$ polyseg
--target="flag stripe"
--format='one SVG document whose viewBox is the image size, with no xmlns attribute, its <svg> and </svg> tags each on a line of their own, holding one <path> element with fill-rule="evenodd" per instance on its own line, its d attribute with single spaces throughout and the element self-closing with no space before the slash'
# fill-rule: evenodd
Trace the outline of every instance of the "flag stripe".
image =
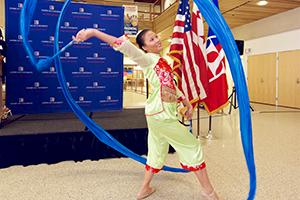
<svg viewBox="0 0 300 200">
<path fill-rule="evenodd" d="M 207 83 L 203 84 L 202 81 L 207 82 L 206 73 L 207 67 L 205 62 L 206 58 L 205 54 L 201 51 L 205 50 L 204 31 L 202 16 L 194 3 L 193 11 L 191 15 L 190 14 L 189 5 L 188 0 L 181 0 L 179 5 L 174 28 L 173 29 L 172 40 L 169 54 L 174 60 L 173 66 L 174 72 L 178 77 L 178 87 L 185 95 L 194 106 L 199 100 L 199 96 L 201 99 L 207 97 L 205 87 Z"/>
</svg>

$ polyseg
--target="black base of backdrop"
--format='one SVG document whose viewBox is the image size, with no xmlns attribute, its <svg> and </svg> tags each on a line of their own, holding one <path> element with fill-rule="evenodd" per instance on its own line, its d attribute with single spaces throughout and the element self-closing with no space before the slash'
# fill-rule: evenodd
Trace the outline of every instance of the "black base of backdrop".
<svg viewBox="0 0 300 200">
<path fill-rule="evenodd" d="M 63 114 L 31 115 L 25 116 L 18 120 L 0 129 L 0 168 L 4 168 L 16 165 L 23 165 L 25 166 L 44 163 L 51 164 L 69 160 L 78 161 L 89 160 L 96 160 L 108 158 L 116 158 L 123 157 L 123 155 L 99 141 L 90 131 L 84 131 L 84 125 L 71 113 L 65 113 Z M 140 155 L 147 155 L 147 139 L 148 131 L 144 114 L 144 109 L 127 109 L 116 112 L 102 112 L 94 113 L 93 118 L 97 124 L 99 124 L 121 143 L 134 152 Z M 174 148 L 170 148 L 170 152 L 174 152 Z"/>
<path fill-rule="evenodd" d="M 71 133 L 60 133 L 46 134 L 22 135 L 4 136 L 0 137 L 0 169 L 14 165 L 24 165 L 24 166 L 43 163 L 51 164 L 67 160 L 80 161 L 88 159 L 95 160 L 106 158 L 115 158 L 122 157 L 123 155 L 99 141 L 91 132 L 75 132 Z M 139 155 L 146 154 L 147 150 L 147 129 L 134 129 L 130 130 L 110 130 L 110 134 L 131 150 Z"/>
</svg>

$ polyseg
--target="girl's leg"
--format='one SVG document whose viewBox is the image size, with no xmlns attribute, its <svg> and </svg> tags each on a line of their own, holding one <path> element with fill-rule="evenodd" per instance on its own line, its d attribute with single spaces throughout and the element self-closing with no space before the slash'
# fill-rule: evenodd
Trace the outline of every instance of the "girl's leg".
<svg viewBox="0 0 300 200">
<path fill-rule="evenodd" d="M 194 172 L 199 182 L 202 187 L 202 194 L 205 199 L 210 200 L 219 200 L 219 198 L 215 192 L 212 185 L 211 185 L 207 172 L 206 168 L 203 169 L 195 171 Z"/>
<path fill-rule="evenodd" d="M 156 127 L 153 130 L 153 124 L 159 123 L 160 122 L 156 120 L 152 120 L 147 117 L 148 129 L 149 130 L 148 135 L 148 146 L 147 163 L 145 167 L 146 169 L 143 182 L 140 190 L 137 195 L 137 199 L 143 199 L 155 192 L 155 189 L 150 186 L 154 174 L 159 172 L 161 168 L 162 168 L 169 150 L 169 145 L 165 140 L 165 139 L 160 136 L 160 129 Z"/>
<path fill-rule="evenodd" d="M 183 126 L 178 122 L 174 121 L 167 124 L 162 124 L 158 127 L 165 140 L 175 149 L 179 156 L 181 164 L 183 168 L 194 172 L 202 187 L 203 195 L 204 199 L 209 200 L 217 200 L 219 199 L 214 190 L 209 180 L 204 161 L 202 149 L 200 143 L 195 138 L 188 130 L 187 128 Z"/>
<path fill-rule="evenodd" d="M 146 170 L 145 173 L 144 178 L 141 189 L 140 190 L 137 195 L 137 198 L 138 200 L 143 199 L 147 197 L 153 193 L 154 191 L 155 193 L 155 189 L 150 186 L 151 182 L 153 178 L 154 173 L 150 170 Z"/>
</svg>

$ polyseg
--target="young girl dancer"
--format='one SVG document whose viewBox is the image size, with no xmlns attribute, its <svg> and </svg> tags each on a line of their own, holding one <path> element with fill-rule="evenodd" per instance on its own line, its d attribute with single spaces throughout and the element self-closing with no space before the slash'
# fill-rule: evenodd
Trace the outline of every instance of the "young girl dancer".
<svg viewBox="0 0 300 200">
<path fill-rule="evenodd" d="M 192 107 L 189 102 L 175 85 L 171 68 L 166 61 L 159 55 L 163 48 L 160 40 L 156 34 L 150 30 L 146 29 L 141 31 L 137 36 L 136 41 L 140 48 L 140 50 L 134 45 L 124 36 L 117 38 L 102 32 L 95 29 L 81 29 L 73 39 L 78 42 L 84 41 L 92 37 L 96 37 L 114 47 L 114 49 L 119 51 L 126 55 L 141 66 L 145 76 L 154 90 L 147 100 L 145 108 L 145 113 L 149 130 L 148 137 L 148 152 L 147 161 L 143 184 L 137 195 L 138 200 L 143 199 L 151 195 L 156 190 L 150 184 L 155 173 L 158 173 L 163 166 L 169 149 L 169 144 L 175 149 L 179 156 L 181 166 L 186 170 L 193 171 L 202 187 L 202 195 L 205 200 L 219 200 L 209 180 L 200 143 L 189 133 L 188 129 L 178 122 L 176 114 L 177 102 L 181 101 L 187 108 L 185 115 L 188 119 L 192 119 Z"/>
</svg>

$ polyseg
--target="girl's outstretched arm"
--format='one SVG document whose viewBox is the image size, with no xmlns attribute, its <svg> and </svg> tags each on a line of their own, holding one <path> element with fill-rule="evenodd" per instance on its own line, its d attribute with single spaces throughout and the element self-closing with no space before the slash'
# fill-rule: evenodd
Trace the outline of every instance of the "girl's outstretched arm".
<svg viewBox="0 0 300 200">
<path fill-rule="evenodd" d="M 118 38 L 117 38 L 113 36 L 100 31 L 96 29 L 92 29 L 88 28 L 90 29 L 83 29 L 78 32 L 74 38 L 74 36 L 72 37 L 74 41 L 78 42 L 82 42 L 89 39 L 93 37 L 95 37 L 111 45 L 115 42 Z"/>
<path fill-rule="evenodd" d="M 113 36 L 97 30 L 98 29 L 92 29 L 88 28 L 90 29 L 83 29 L 78 32 L 74 38 L 74 36 L 72 37 L 74 41 L 78 42 L 82 42 L 87 40 L 93 37 L 95 37 L 107 43 L 113 47 L 116 51 L 119 51 L 127 56 L 132 60 L 144 68 L 145 67 L 151 66 L 155 64 L 153 59 L 144 52 L 138 48 L 127 39 L 126 37 L 122 36 L 119 38 Z"/>
</svg>

